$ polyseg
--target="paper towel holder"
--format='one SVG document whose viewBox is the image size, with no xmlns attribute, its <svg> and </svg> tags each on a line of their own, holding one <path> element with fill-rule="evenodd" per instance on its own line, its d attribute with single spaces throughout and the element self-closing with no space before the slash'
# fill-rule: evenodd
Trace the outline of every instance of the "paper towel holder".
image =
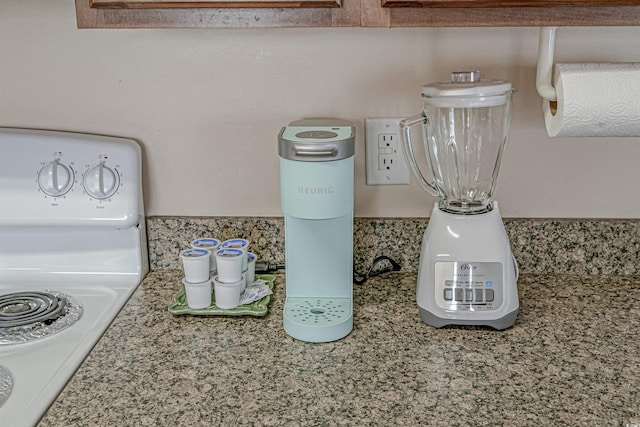
<svg viewBox="0 0 640 427">
<path fill-rule="evenodd" d="M 551 111 L 554 116 L 557 108 L 557 93 L 555 88 L 552 84 L 552 73 L 554 54 L 555 38 L 557 27 L 541 27 L 539 35 L 538 56 L 536 80 L 536 87 L 539 94 L 543 99 L 550 102 L 551 106 Z"/>
<path fill-rule="evenodd" d="M 554 55 L 555 36 L 557 27 L 541 27 L 539 36 L 538 55 L 536 82 L 536 87 L 538 92 L 543 99 L 550 101 L 556 101 L 557 97 L 556 89 L 552 86 L 552 71 Z"/>
</svg>

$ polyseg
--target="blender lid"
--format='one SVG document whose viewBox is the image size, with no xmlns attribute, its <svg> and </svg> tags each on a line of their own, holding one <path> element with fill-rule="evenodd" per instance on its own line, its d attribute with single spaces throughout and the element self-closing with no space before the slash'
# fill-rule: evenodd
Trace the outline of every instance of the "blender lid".
<svg viewBox="0 0 640 427">
<path fill-rule="evenodd" d="M 437 82 L 424 85 L 422 88 L 422 95 L 425 99 L 425 103 L 438 107 L 486 107 L 502 105 L 507 102 L 509 95 L 514 92 L 511 82 L 496 80 L 481 79 L 479 70 L 469 71 L 452 72 L 450 81 Z"/>
</svg>

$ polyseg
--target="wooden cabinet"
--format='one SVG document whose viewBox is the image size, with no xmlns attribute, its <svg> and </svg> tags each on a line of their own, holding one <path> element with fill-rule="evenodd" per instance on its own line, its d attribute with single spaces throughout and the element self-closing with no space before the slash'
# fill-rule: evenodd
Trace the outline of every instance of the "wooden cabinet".
<svg viewBox="0 0 640 427">
<path fill-rule="evenodd" d="M 79 28 L 187 28 L 206 27 L 210 28 L 279 27 L 398 27 L 513 26 L 633 26 L 640 25 L 640 0 L 201 0 L 75 0 Z"/>
<path fill-rule="evenodd" d="M 382 0 L 382 6 L 385 7 L 394 5 L 403 6 L 412 6 L 442 8 L 498 8 L 521 7 L 544 7 L 542 8 L 569 6 L 579 7 L 610 6 L 629 6 L 640 5 L 637 0 Z"/>
<path fill-rule="evenodd" d="M 360 0 L 217 0 L 213 2 L 204 1 L 200 2 L 167 0 L 126 0 L 122 1 L 106 0 L 75 0 L 78 28 L 229 28 L 260 27 L 333 27 L 344 26 L 351 27 L 360 25 Z M 196 8 L 188 5 L 193 3 L 198 3 Z"/>
<path fill-rule="evenodd" d="M 431 7 L 410 1 L 398 0 L 387 0 L 381 8 L 376 4 L 380 0 L 361 0 L 375 4 L 366 7 L 372 12 L 363 14 L 361 26 L 386 27 L 453 27 L 458 26 L 481 27 L 526 26 L 540 27 L 545 26 L 633 26 L 640 25 L 640 6 L 587 6 L 583 7 L 573 6 L 558 6 L 548 7 L 544 6 L 492 7 Z"/>
<path fill-rule="evenodd" d="M 315 8 L 332 7 L 341 7 L 341 0 L 208 0 L 204 1 L 182 0 L 91 0 L 90 6 L 99 9 L 110 8 L 143 9 L 170 9 L 215 8 L 297 8 L 313 7 Z"/>
</svg>

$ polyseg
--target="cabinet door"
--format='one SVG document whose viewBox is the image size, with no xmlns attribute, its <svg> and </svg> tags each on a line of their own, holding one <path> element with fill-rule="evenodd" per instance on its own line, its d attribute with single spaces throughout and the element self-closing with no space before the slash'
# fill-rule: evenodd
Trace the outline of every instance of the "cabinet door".
<svg viewBox="0 0 640 427">
<path fill-rule="evenodd" d="M 540 8 L 569 6 L 576 7 L 601 7 L 624 6 L 636 6 L 640 5 L 640 0 L 382 0 L 382 6 L 387 7 L 416 5 L 420 7 L 449 8 L 500 8 L 523 7 L 531 7 Z"/>
<path fill-rule="evenodd" d="M 303 27 L 344 27 L 360 25 L 360 0 L 205 0 L 201 1 L 173 0 L 75 0 L 78 28 L 194 28 Z"/>
<path fill-rule="evenodd" d="M 91 8 L 99 9 L 103 8 L 118 9 L 116 8 L 137 9 L 170 9 L 174 8 L 178 9 L 195 8 L 303 8 L 307 7 L 322 8 L 341 7 L 341 0 L 205 0 L 201 1 L 185 0 L 89 0 Z"/>
<path fill-rule="evenodd" d="M 640 25 L 640 0 L 361 0 L 363 9 L 361 25 L 369 27 L 457 27 L 464 26 L 487 27 L 512 26 L 617 26 Z"/>
</svg>

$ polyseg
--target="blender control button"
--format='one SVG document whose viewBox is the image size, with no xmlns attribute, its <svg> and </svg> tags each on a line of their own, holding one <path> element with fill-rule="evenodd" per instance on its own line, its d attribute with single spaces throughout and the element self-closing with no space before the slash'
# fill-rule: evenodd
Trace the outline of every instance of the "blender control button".
<svg viewBox="0 0 640 427">
<path fill-rule="evenodd" d="M 486 289 L 486 301 L 489 302 L 493 302 L 494 300 L 494 290 L 492 289 Z"/>
<path fill-rule="evenodd" d="M 463 289 L 461 288 L 455 288 L 455 301 L 463 301 Z"/>
<path fill-rule="evenodd" d="M 453 298 L 453 290 L 450 288 L 445 288 L 444 291 L 444 300 L 449 301 L 451 301 Z"/>
<path fill-rule="evenodd" d="M 475 302 L 482 302 L 483 300 L 483 290 L 481 289 L 475 289 Z"/>
<path fill-rule="evenodd" d="M 473 301 L 473 289 L 465 289 L 465 301 Z"/>
</svg>

